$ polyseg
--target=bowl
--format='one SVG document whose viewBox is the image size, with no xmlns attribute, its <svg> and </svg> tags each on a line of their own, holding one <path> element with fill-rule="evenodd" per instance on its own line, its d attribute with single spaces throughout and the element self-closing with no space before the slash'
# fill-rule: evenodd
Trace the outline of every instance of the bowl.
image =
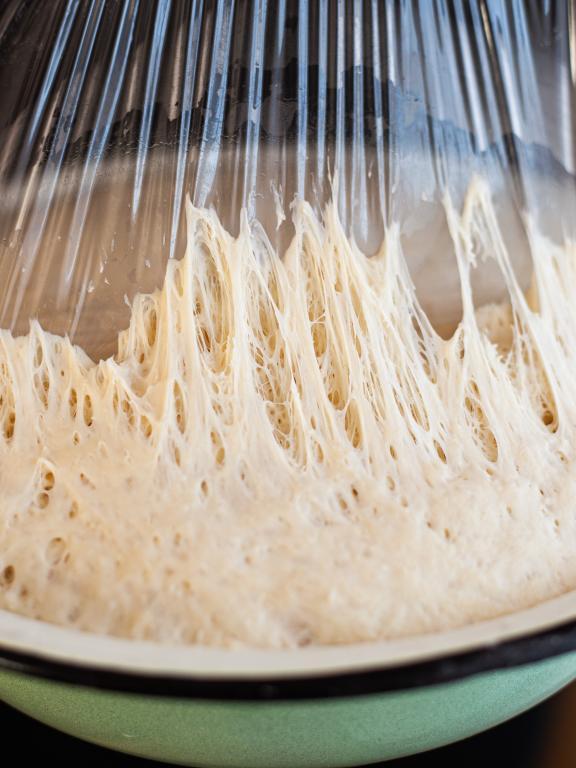
<svg viewBox="0 0 576 768">
<path fill-rule="evenodd" d="M 250 768 L 354 766 L 393 759 L 442 746 L 497 725 L 549 697 L 576 678 L 576 591 L 524 611 L 443 633 L 344 647 L 315 647 L 279 651 L 170 646 L 81 633 L 0 611 L 0 700 L 46 724 L 90 742 L 146 758 L 192 766 Z"/>
</svg>

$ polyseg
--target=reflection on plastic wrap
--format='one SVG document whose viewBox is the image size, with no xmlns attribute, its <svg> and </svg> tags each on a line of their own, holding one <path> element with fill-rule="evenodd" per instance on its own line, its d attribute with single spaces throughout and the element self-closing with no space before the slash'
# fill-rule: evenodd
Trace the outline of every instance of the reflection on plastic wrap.
<svg viewBox="0 0 576 768">
<path fill-rule="evenodd" d="M 335 188 L 342 219 L 368 255 L 380 246 L 386 225 L 399 222 L 409 263 L 422 303 L 438 327 L 450 328 L 459 313 L 459 284 L 441 200 L 448 193 L 458 202 L 475 172 L 487 176 L 497 200 L 506 238 L 524 286 L 530 278 L 530 254 L 521 218 L 528 212 L 554 238 L 574 237 L 576 202 L 576 22 L 573 0 L 314 0 L 156 0 L 53 0 L 5 0 L 0 11 L 0 200 L 0 326 L 25 333 L 30 317 L 38 317 L 47 330 L 69 334 L 95 357 L 113 352 L 116 332 L 127 324 L 131 297 L 161 284 L 168 258 L 181 256 L 185 245 L 184 198 L 188 194 L 197 206 L 214 206 L 227 227 L 237 232 L 241 215 L 260 223 L 280 252 L 291 238 L 290 204 L 299 195 L 320 209 Z M 488 262 L 475 271 L 477 301 L 499 297 L 495 267 Z"/>
</svg>

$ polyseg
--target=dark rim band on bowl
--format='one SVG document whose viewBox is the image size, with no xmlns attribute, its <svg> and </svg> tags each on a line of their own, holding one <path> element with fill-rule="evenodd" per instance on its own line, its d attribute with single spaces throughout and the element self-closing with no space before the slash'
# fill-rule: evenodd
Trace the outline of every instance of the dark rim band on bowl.
<svg viewBox="0 0 576 768">
<path fill-rule="evenodd" d="M 110 691 L 168 697 L 228 701 L 278 701 L 348 697 L 397 691 L 453 682 L 476 674 L 510 668 L 537 662 L 576 650 L 576 619 L 557 627 L 483 648 L 426 661 L 358 672 L 314 676 L 310 675 L 287 679 L 252 680 L 240 679 L 210 679 L 112 671 L 71 663 L 55 662 L 41 656 L 0 649 L 0 668 L 53 681 Z"/>
</svg>

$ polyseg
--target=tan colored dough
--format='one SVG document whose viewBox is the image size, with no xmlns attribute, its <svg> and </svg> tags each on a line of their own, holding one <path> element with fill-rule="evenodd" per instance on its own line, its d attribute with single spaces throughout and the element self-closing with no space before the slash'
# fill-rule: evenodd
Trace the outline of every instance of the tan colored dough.
<svg viewBox="0 0 576 768">
<path fill-rule="evenodd" d="M 96 363 L 63 338 L 47 334 L 34 322 L 26 338 L 0 333 L 0 607 L 51 622 L 101 633 L 171 642 L 282 647 L 310 643 L 344 643 L 433 631 L 513 611 L 576 586 L 576 471 L 573 458 L 576 444 L 576 247 L 555 245 L 530 232 L 536 268 L 530 307 L 515 282 L 486 190 L 480 183 L 472 188 L 462 214 L 448 210 L 462 281 L 464 318 L 448 342 L 436 335 L 418 305 L 393 227 L 379 255 L 367 260 L 346 238 L 332 207 L 321 224 L 304 204 L 295 213 L 297 234 L 283 261 L 246 227 L 236 240 L 225 232 L 214 213 L 188 208 L 189 240 L 186 258 L 169 264 L 163 289 L 134 299 L 130 328 L 120 333 L 117 357 Z M 478 240 L 503 269 L 511 304 L 473 311 L 469 275 Z"/>
</svg>

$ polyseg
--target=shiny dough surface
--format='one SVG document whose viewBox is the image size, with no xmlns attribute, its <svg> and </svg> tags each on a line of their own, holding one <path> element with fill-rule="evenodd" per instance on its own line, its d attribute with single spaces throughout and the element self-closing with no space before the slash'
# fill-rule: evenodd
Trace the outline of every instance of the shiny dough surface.
<svg viewBox="0 0 576 768">
<path fill-rule="evenodd" d="M 256 228 L 244 227 L 236 239 L 224 230 L 214 212 L 188 207 L 188 247 L 184 260 L 169 262 L 164 285 L 154 293 L 135 297 L 129 327 L 119 333 L 117 355 L 96 363 L 67 339 L 46 333 L 35 321 L 23 338 L 0 330 L 0 607 L 42 620 L 94 632 L 166 642 L 275 647 L 356 642 L 428 632 L 511 612 L 576 587 L 576 247 L 554 245 L 528 227 L 534 262 L 533 286 L 525 295 L 516 282 L 486 188 L 472 186 L 462 211 L 447 210 L 462 284 L 463 319 L 448 341 L 436 334 L 419 306 L 401 250 L 398 231 L 392 226 L 379 253 L 367 259 L 346 236 L 332 206 L 320 221 L 304 203 L 294 211 L 296 236 L 281 260 Z M 474 309 L 469 273 L 479 257 L 496 259 L 506 283 L 510 303 Z"/>
</svg>

